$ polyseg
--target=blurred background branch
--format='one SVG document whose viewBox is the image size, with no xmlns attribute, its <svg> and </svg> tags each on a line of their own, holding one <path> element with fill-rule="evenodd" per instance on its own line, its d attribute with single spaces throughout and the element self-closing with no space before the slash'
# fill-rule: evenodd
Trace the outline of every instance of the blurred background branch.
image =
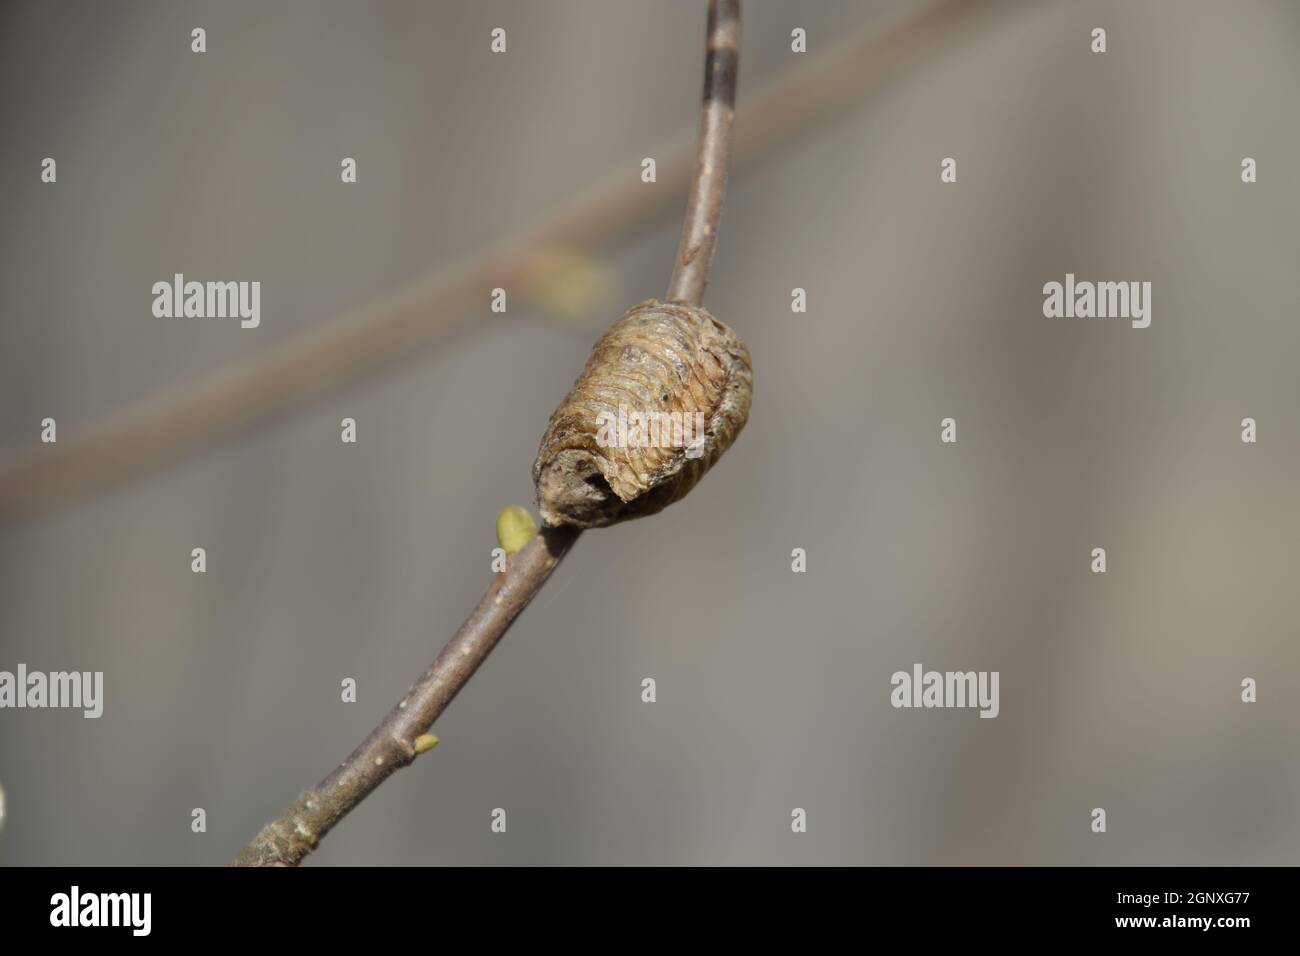
<svg viewBox="0 0 1300 956">
<path fill-rule="evenodd" d="M 0 525 L 35 516 L 175 461 L 245 427 L 417 355 L 471 317 L 486 316 L 492 288 L 504 287 L 516 302 L 555 300 L 557 287 L 581 274 L 582 258 L 634 233 L 676 200 L 691 180 L 695 161 L 693 132 L 680 134 L 657 149 L 657 186 L 649 189 L 635 174 L 635 164 L 622 164 L 532 228 L 494 248 L 436 270 L 325 325 L 132 406 L 55 444 L 34 446 L 11 453 L 0 467 Z M 855 102 L 897 68 L 912 61 L 977 12 L 1008 4 L 979 4 L 969 0 L 937 0 L 881 25 L 872 23 L 831 50 L 777 77 L 739 106 L 733 159 L 739 165 L 762 155 Z"/>
</svg>

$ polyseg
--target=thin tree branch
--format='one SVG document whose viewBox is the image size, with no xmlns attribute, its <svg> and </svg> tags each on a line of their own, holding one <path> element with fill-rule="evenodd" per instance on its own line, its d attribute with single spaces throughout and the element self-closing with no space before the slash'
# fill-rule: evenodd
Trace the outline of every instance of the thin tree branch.
<svg viewBox="0 0 1300 956">
<path fill-rule="evenodd" d="M 13 455 L 0 470 L 0 524 L 31 517 L 173 461 L 239 429 L 417 354 L 472 314 L 482 314 L 491 288 L 519 289 L 548 267 L 547 256 L 558 250 L 595 251 L 650 219 L 687 186 L 699 164 L 688 135 L 656 147 L 658 187 L 650 190 L 623 166 L 564 204 L 559 211 L 522 236 L 464 262 L 428 274 L 317 329 L 128 408 L 83 433 L 50 445 L 37 445 Z M 838 47 L 780 75 L 740 107 L 734 154 L 736 163 L 748 161 L 857 100 L 893 70 L 967 18 L 998 4 L 961 0 L 938 0 L 883 26 L 873 22 Z M 714 235 L 690 240 L 684 232 L 684 250 L 701 249 L 682 272 L 682 282 L 693 287 L 707 271 Z M 702 201 L 719 193 L 722 183 L 696 190 Z M 725 170 L 715 162 L 711 168 L 725 179 Z"/>
<path fill-rule="evenodd" d="M 303 794 L 284 814 L 264 827 L 236 858 L 236 866 L 296 866 L 342 818 L 395 771 L 413 762 L 417 755 L 417 743 L 477 669 L 514 620 L 538 592 L 581 532 L 572 528 L 545 528 L 508 561 L 506 570 L 497 574 L 477 607 L 423 675 L 362 744 L 341 765 L 313 789 Z"/>
<path fill-rule="evenodd" d="M 363 743 L 337 769 L 264 828 L 236 857 L 236 866 L 291 866 L 299 864 L 338 822 L 397 769 L 413 762 L 429 729 L 543 585 L 581 533 L 572 527 L 544 527 L 496 576 L 478 606 L 424 674 Z M 698 166 L 683 227 L 683 248 L 693 254 L 678 258 L 671 282 L 669 297 L 699 305 L 705 286 L 724 198 L 739 56 L 740 0 L 710 0 L 706 46 L 706 71 Z"/>
<path fill-rule="evenodd" d="M 710 2 L 702 112 L 696 168 L 667 299 L 698 305 L 702 300 L 712 262 L 725 194 L 732 142 L 740 37 L 739 0 Z"/>
</svg>

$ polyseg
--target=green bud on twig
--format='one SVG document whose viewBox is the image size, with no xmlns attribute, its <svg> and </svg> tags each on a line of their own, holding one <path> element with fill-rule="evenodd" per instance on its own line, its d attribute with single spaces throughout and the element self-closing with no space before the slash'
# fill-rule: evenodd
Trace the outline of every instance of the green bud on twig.
<svg viewBox="0 0 1300 956">
<path fill-rule="evenodd" d="M 499 544 L 508 556 L 521 550 L 538 532 L 538 526 L 532 515 L 524 508 L 517 506 L 507 506 L 501 510 L 497 518 L 496 531 Z"/>
</svg>

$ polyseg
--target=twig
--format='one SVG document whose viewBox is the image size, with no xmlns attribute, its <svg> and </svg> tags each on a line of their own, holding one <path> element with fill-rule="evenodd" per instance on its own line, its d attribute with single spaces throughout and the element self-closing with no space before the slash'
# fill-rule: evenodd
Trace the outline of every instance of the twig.
<svg viewBox="0 0 1300 956">
<path fill-rule="evenodd" d="M 474 312 L 482 313 L 492 287 L 518 288 L 546 267 L 547 255 L 561 249 L 592 252 L 649 219 L 690 182 L 696 163 L 689 136 L 656 147 L 658 186 L 650 190 L 622 167 L 566 203 L 562 209 L 520 238 L 466 261 L 429 274 L 318 329 L 129 408 L 77 436 L 17 452 L 0 471 L 0 524 L 30 517 L 175 460 L 245 426 L 414 355 Z M 734 161 L 746 162 L 857 99 L 899 65 L 982 6 L 971 0 L 939 0 L 882 27 L 873 23 L 835 49 L 781 75 L 740 107 Z M 682 282 L 697 283 L 704 271 L 698 266 L 684 272 Z"/>
<path fill-rule="evenodd" d="M 408 693 L 346 761 L 275 820 L 263 828 L 235 859 L 236 866 L 296 866 L 328 831 L 396 770 L 415 761 L 419 740 L 481 664 L 517 616 L 534 597 L 581 532 L 571 528 L 545 528 L 508 561 L 507 570 L 497 574 L 479 605 Z"/>
<path fill-rule="evenodd" d="M 710 3 L 702 112 L 696 168 L 667 299 L 698 305 L 702 300 L 712 262 L 725 193 L 731 149 L 738 67 L 740 28 L 739 0 Z"/>
<path fill-rule="evenodd" d="M 496 576 L 479 605 L 406 696 L 343 764 L 262 830 L 236 858 L 236 866 L 291 866 L 299 864 L 331 828 L 397 769 L 410 764 L 423 749 L 428 730 L 542 586 L 581 533 L 571 527 L 546 527 L 509 560 L 506 570 Z M 683 226 L 682 248 L 671 281 L 669 297 L 699 305 L 704 290 L 724 198 L 739 54 L 740 0 L 710 0 L 706 49 L 706 70 L 698 165 Z"/>
</svg>

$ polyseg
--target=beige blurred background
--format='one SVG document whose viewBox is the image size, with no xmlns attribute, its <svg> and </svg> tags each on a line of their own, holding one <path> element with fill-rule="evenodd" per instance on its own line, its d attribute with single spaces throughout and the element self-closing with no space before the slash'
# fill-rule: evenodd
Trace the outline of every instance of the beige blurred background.
<svg viewBox="0 0 1300 956">
<path fill-rule="evenodd" d="M 441 746 L 387 783 L 322 843 L 315 864 L 1295 864 L 1300 853 L 1300 594 L 1295 581 L 1300 454 L 1296 256 L 1300 7 L 1292 2 L 1012 3 L 971 21 L 960 37 L 734 175 L 707 304 L 748 341 L 757 374 L 752 419 L 735 447 L 689 498 L 657 518 L 587 535 L 436 728 Z M 1 182 L 0 448 L 30 446 L 47 415 L 70 437 L 105 414 L 309 329 L 427 269 L 508 237 L 620 163 L 635 178 L 641 158 L 696 119 L 701 71 L 701 3 L 562 0 L 543 3 L 9 3 L 0 14 Z M 0 668 L 104 670 L 107 706 L 99 721 L 66 711 L 0 711 L 0 781 L 8 805 L 0 856 L 5 864 L 220 864 L 367 734 L 460 623 L 485 588 L 497 509 L 530 501 L 536 441 L 604 323 L 665 288 L 685 197 L 601 262 L 618 290 L 607 315 L 574 323 L 522 302 L 409 362 L 100 497 L 0 531 Z M 909 10 L 905 2 L 750 3 L 745 12 L 740 97 L 795 64 L 788 33 L 804 26 L 813 57 L 850 32 Z M 889 676 L 913 665 L 1001 671 L 1001 715 L 891 709 Z M 180 270 L 190 278 L 261 280 L 263 324 L 153 318 L 149 286 Z M 1041 285 L 1065 276 L 1153 282 L 1153 325 L 1043 319 Z M 359 183 L 338 183 L 340 157 L 358 158 Z M 42 157 L 58 158 L 58 186 L 38 182 Z M 493 26 L 508 29 L 506 56 L 486 52 Z M 1091 27 L 1108 28 L 1109 53 L 1088 52 Z M 189 53 L 191 27 L 208 29 L 208 53 Z M 958 445 L 938 442 L 944 416 L 958 419 Z M 1259 183 L 1240 183 L 1241 157 L 1258 159 Z M 944 156 L 958 159 L 958 184 L 938 182 Z M 357 445 L 338 441 L 343 416 L 358 420 Z M 1244 416 L 1259 421 L 1258 445 L 1239 442 Z M 1090 833 L 1091 808 L 1107 808 L 1108 833 Z M 1088 572 L 1096 546 L 1108 549 L 1108 574 Z M 808 833 L 790 833 L 791 808 L 807 809 Z M 359 702 L 339 702 L 342 678 L 358 680 Z M 789 310 L 793 287 L 808 289 L 808 314 Z M 508 810 L 507 834 L 489 832 L 492 808 Z M 1238 700 L 1246 676 L 1259 681 L 1258 704 Z M 207 548 L 208 573 L 190 573 L 194 546 Z M 808 573 L 790 572 L 793 547 L 807 549 Z M 657 680 L 658 703 L 640 702 L 642 678 Z M 192 808 L 207 810 L 207 833 L 190 832 Z"/>
</svg>

